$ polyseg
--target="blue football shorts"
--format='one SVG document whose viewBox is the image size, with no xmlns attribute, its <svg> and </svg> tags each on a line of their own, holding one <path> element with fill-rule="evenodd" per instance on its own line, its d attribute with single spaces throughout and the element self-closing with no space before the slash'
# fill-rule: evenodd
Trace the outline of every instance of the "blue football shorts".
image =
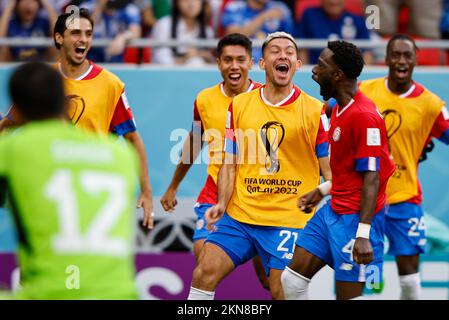
<svg viewBox="0 0 449 320">
<path fill-rule="evenodd" d="M 206 223 L 205 214 L 208 209 L 213 206 L 213 204 L 197 203 L 196 203 L 194 207 L 194 210 L 197 217 L 196 224 L 193 236 L 193 241 L 196 241 L 204 239 L 208 236 L 209 232 L 206 227 L 207 221 Z"/>
<path fill-rule="evenodd" d="M 273 227 L 253 225 L 240 222 L 234 219 L 225 213 L 221 219 L 215 224 L 215 230 L 208 235 L 206 241 L 216 245 L 226 252 L 233 262 L 236 267 L 243 264 L 257 255 L 260 257 L 266 273 L 268 276 L 271 269 L 283 270 L 289 264 L 292 259 L 296 240 L 297 240 L 301 229 L 281 227 Z"/>
<path fill-rule="evenodd" d="M 388 254 L 395 256 L 406 256 L 426 253 L 425 252 L 427 241 L 426 235 L 427 230 L 421 205 L 405 202 L 387 206 L 386 208 L 385 231 L 389 245 Z"/>
<path fill-rule="evenodd" d="M 378 212 L 374 217 L 372 221 L 370 235 L 370 242 L 373 249 L 374 259 L 369 265 L 360 265 L 354 262 L 353 257 L 353 247 L 360 217 L 359 213 L 349 214 L 338 214 L 333 211 L 329 200 L 321 209 L 317 211 L 301 233 L 296 244 L 316 256 L 322 260 L 335 270 L 335 281 L 350 282 L 365 282 L 373 288 L 377 288 L 382 281 L 382 276 L 384 241 L 384 228 L 385 216 L 384 209 Z"/>
</svg>

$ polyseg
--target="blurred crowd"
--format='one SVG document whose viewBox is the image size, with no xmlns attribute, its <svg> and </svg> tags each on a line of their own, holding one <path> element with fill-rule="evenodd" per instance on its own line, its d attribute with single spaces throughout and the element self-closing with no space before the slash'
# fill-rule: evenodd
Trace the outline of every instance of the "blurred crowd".
<svg viewBox="0 0 449 320">
<path fill-rule="evenodd" d="M 287 31 L 297 38 L 310 39 L 334 39 L 379 41 L 399 32 L 407 33 L 418 39 L 449 39 L 449 0 L 264 0 L 48 0 L 0 0 L 0 38 L 21 37 L 52 37 L 52 28 L 57 16 L 71 5 L 88 8 L 91 12 L 95 20 L 94 37 L 111 39 L 106 48 L 92 48 L 89 58 L 97 62 L 152 63 L 166 65 L 186 64 L 196 66 L 215 62 L 214 51 L 204 48 L 179 46 L 175 47 L 133 48 L 126 45 L 131 39 L 149 38 L 161 41 L 174 40 L 214 39 L 233 32 L 239 32 L 247 35 L 254 39 L 264 39 L 268 33 L 276 31 Z M 47 47 L 0 47 L 0 61 L 55 60 L 57 53 L 55 49 Z M 419 55 L 420 65 L 445 65 L 449 60 L 446 51 L 438 49 L 422 49 Z M 380 10 L 380 19 L 376 29 L 368 29 L 364 18 L 372 14 L 371 5 L 376 5 Z M 381 64 L 384 58 L 381 51 L 366 49 L 364 55 L 367 64 Z M 304 63 L 315 64 L 319 54 L 318 50 L 301 50 L 301 58 Z M 260 48 L 255 48 L 253 54 L 256 62 L 260 56 Z"/>
</svg>

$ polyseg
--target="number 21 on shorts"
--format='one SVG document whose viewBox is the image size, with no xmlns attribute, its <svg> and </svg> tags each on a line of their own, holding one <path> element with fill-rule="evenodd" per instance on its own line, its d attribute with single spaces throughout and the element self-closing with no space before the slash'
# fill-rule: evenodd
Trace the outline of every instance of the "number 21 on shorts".
<svg viewBox="0 0 449 320">
<path fill-rule="evenodd" d="M 289 230 L 281 230 L 279 234 L 279 236 L 283 238 L 282 239 L 279 245 L 278 244 L 277 250 L 281 252 L 285 252 L 284 256 L 288 259 L 292 259 L 294 250 L 298 236 L 298 232 L 293 232 Z M 285 246 L 293 235 L 293 243 L 290 250 Z"/>
</svg>

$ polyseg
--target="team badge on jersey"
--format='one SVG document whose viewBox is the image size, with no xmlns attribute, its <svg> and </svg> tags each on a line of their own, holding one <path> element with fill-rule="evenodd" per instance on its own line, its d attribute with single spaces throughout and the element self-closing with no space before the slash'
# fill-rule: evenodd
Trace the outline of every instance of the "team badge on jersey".
<svg viewBox="0 0 449 320">
<path fill-rule="evenodd" d="M 340 140 L 341 135 L 341 131 L 340 127 L 338 127 L 334 130 L 333 135 L 333 140 L 336 142 Z"/>
<path fill-rule="evenodd" d="M 380 129 L 378 128 L 367 128 L 367 146 L 381 146 Z"/>
</svg>

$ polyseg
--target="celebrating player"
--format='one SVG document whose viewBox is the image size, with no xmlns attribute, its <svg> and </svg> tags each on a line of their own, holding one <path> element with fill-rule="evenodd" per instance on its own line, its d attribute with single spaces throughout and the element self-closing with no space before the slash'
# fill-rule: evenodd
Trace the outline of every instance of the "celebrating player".
<svg viewBox="0 0 449 320">
<path fill-rule="evenodd" d="M 327 126 L 323 112 L 322 103 L 303 92 L 293 84 L 292 80 L 296 71 L 301 65 L 298 55 L 298 47 L 291 35 L 283 32 L 276 32 L 267 37 L 262 48 L 263 57 L 258 64 L 266 72 L 266 85 L 258 89 L 235 96 L 229 108 L 226 124 L 225 147 L 225 161 L 219 172 L 217 187 L 217 203 L 206 211 L 207 228 L 215 230 L 208 235 L 199 255 L 198 264 L 193 273 L 192 285 L 188 298 L 194 300 L 213 299 L 215 289 L 219 282 L 236 268 L 258 254 L 268 276 L 271 295 L 275 299 L 284 299 L 279 276 L 291 258 L 295 240 L 310 216 L 299 211 L 296 204 L 298 196 L 311 190 L 319 183 L 321 169 L 326 179 L 331 179 L 328 161 Z"/>
<path fill-rule="evenodd" d="M 57 71 L 42 63 L 31 63 L 20 66 L 12 75 L 9 87 L 15 110 L 15 119 L 24 124 L 20 131 L 4 135 L 0 140 L 0 205 L 4 204 L 7 193 L 19 235 L 19 260 L 22 289 L 17 296 L 22 299 L 136 299 L 132 250 L 133 236 L 132 210 L 139 168 L 137 155 L 131 146 L 116 143 L 113 139 L 81 131 L 62 121 L 66 114 L 63 80 Z"/>
<path fill-rule="evenodd" d="M 418 83 L 413 81 L 413 70 L 417 63 L 416 54 L 417 48 L 413 39 L 405 35 L 398 34 L 392 37 L 387 45 L 386 64 L 389 68 L 388 77 L 364 81 L 360 84 L 361 91 L 368 97 L 373 100 L 384 116 L 387 127 L 390 151 L 396 164 L 396 170 L 387 186 L 387 205 L 385 230 L 389 241 L 389 254 L 396 256 L 401 288 L 401 299 L 418 299 L 420 295 L 419 255 L 425 252 L 426 242 L 426 227 L 421 206 L 422 200 L 422 192 L 418 177 L 418 163 L 424 147 L 432 136 L 449 145 L 449 114 L 444 103 L 441 99 Z"/>
<path fill-rule="evenodd" d="M 385 190 L 388 179 L 395 169 L 388 153 L 387 136 L 384 122 L 375 105 L 358 90 L 357 79 L 363 68 L 364 62 L 361 52 L 356 46 L 344 41 L 328 42 L 328 47 L 322 51 L 318 63 L 313 69 L 313 78 L 320 86 L 320 93 L 326 101 L 334 96 L 339 104 L 333 109 L 329 134 L 331 158 L 332 183 L 325 183 L 300 199 L 300 206 L 304 208 L 320 199 L 330 191 L 332 198 L 314 216 L 299 235 L 292 262 L 282 273 L 282 286 L 287 299 L 307 299 L 310 279 L 326 264 L 335 269 L 336 289 L 337 299 L 349 299 L 361 296 L 365 282 L 378 285 L 382 278 Z"/>
<path fill-rule="evenodd" d="M 217 189 L 216 185 L 218 173 L 223 160 L 223 144 L 227 111 L 234 96 L 243 92 L 247 92 L 259 87 L 259 84 L 249 79 L 248 74 L 253 65 L 253 60 L 251 56 L 252 44 L 248 37 L 237 33 L 227 35 L 220 40 L 217 46 L 217 64 L 223 79 L 221 83 L 200 92 L 195 100 L 193 115 L 194 120 L 192 129 L 183 147 L 182 158 L 177 166 L 169 186 L 161 199 L 161 203 L 165 211 L 173 212 L 177 204 L 176 194 L 180 184 L 200 152 L 202 145 L 203 134 L 209 149 L 209 155 L 208 176 L 205 184 L 198 198 L 194 209 L 197 216 L 196 229 L 193 234 L 195 259 L 197 259 L 201 248 L 209 232 L 206 228 L 206 221 L 204 217 L 206 210 L 217 203 Z M 262 285 L 267 289 L 268 285 L 264 270 L 259 259 L 254 259 L 255 267 Z"/>
<path fill-rule="evenodd" d="M 54 30 L 54 40 L 56 48 L 60 51 L 60 59 L 56 66 L 63 76 L 69 117 L 75 125 L 84 129 L 102 134 L 112 133 L 121 135 L 135 147 L 139 156 L 141 167 L 140 183 L 141 187 L 141 194 L 137 203 L 137 208 L 144 207 L 144 225 L 150 228 L 153 226 L 153 217 L 152 192 L 148 174 L 148 165 L 143 141 L 137 131 L 134 119 L 125 93 L 124 86 L 120 79 L 108 71 L 98 66 L 85 58 L 91 47 L 94 23 L 88 10 L 81 8 L 77 17 L 70 13 L 63 14 L 58 17 Z M 0 129 L 12 124 L 10 120 L 15 118 L 15 111 L 13 106 L 8 115 L 0 125 Z"/>
</svg>

